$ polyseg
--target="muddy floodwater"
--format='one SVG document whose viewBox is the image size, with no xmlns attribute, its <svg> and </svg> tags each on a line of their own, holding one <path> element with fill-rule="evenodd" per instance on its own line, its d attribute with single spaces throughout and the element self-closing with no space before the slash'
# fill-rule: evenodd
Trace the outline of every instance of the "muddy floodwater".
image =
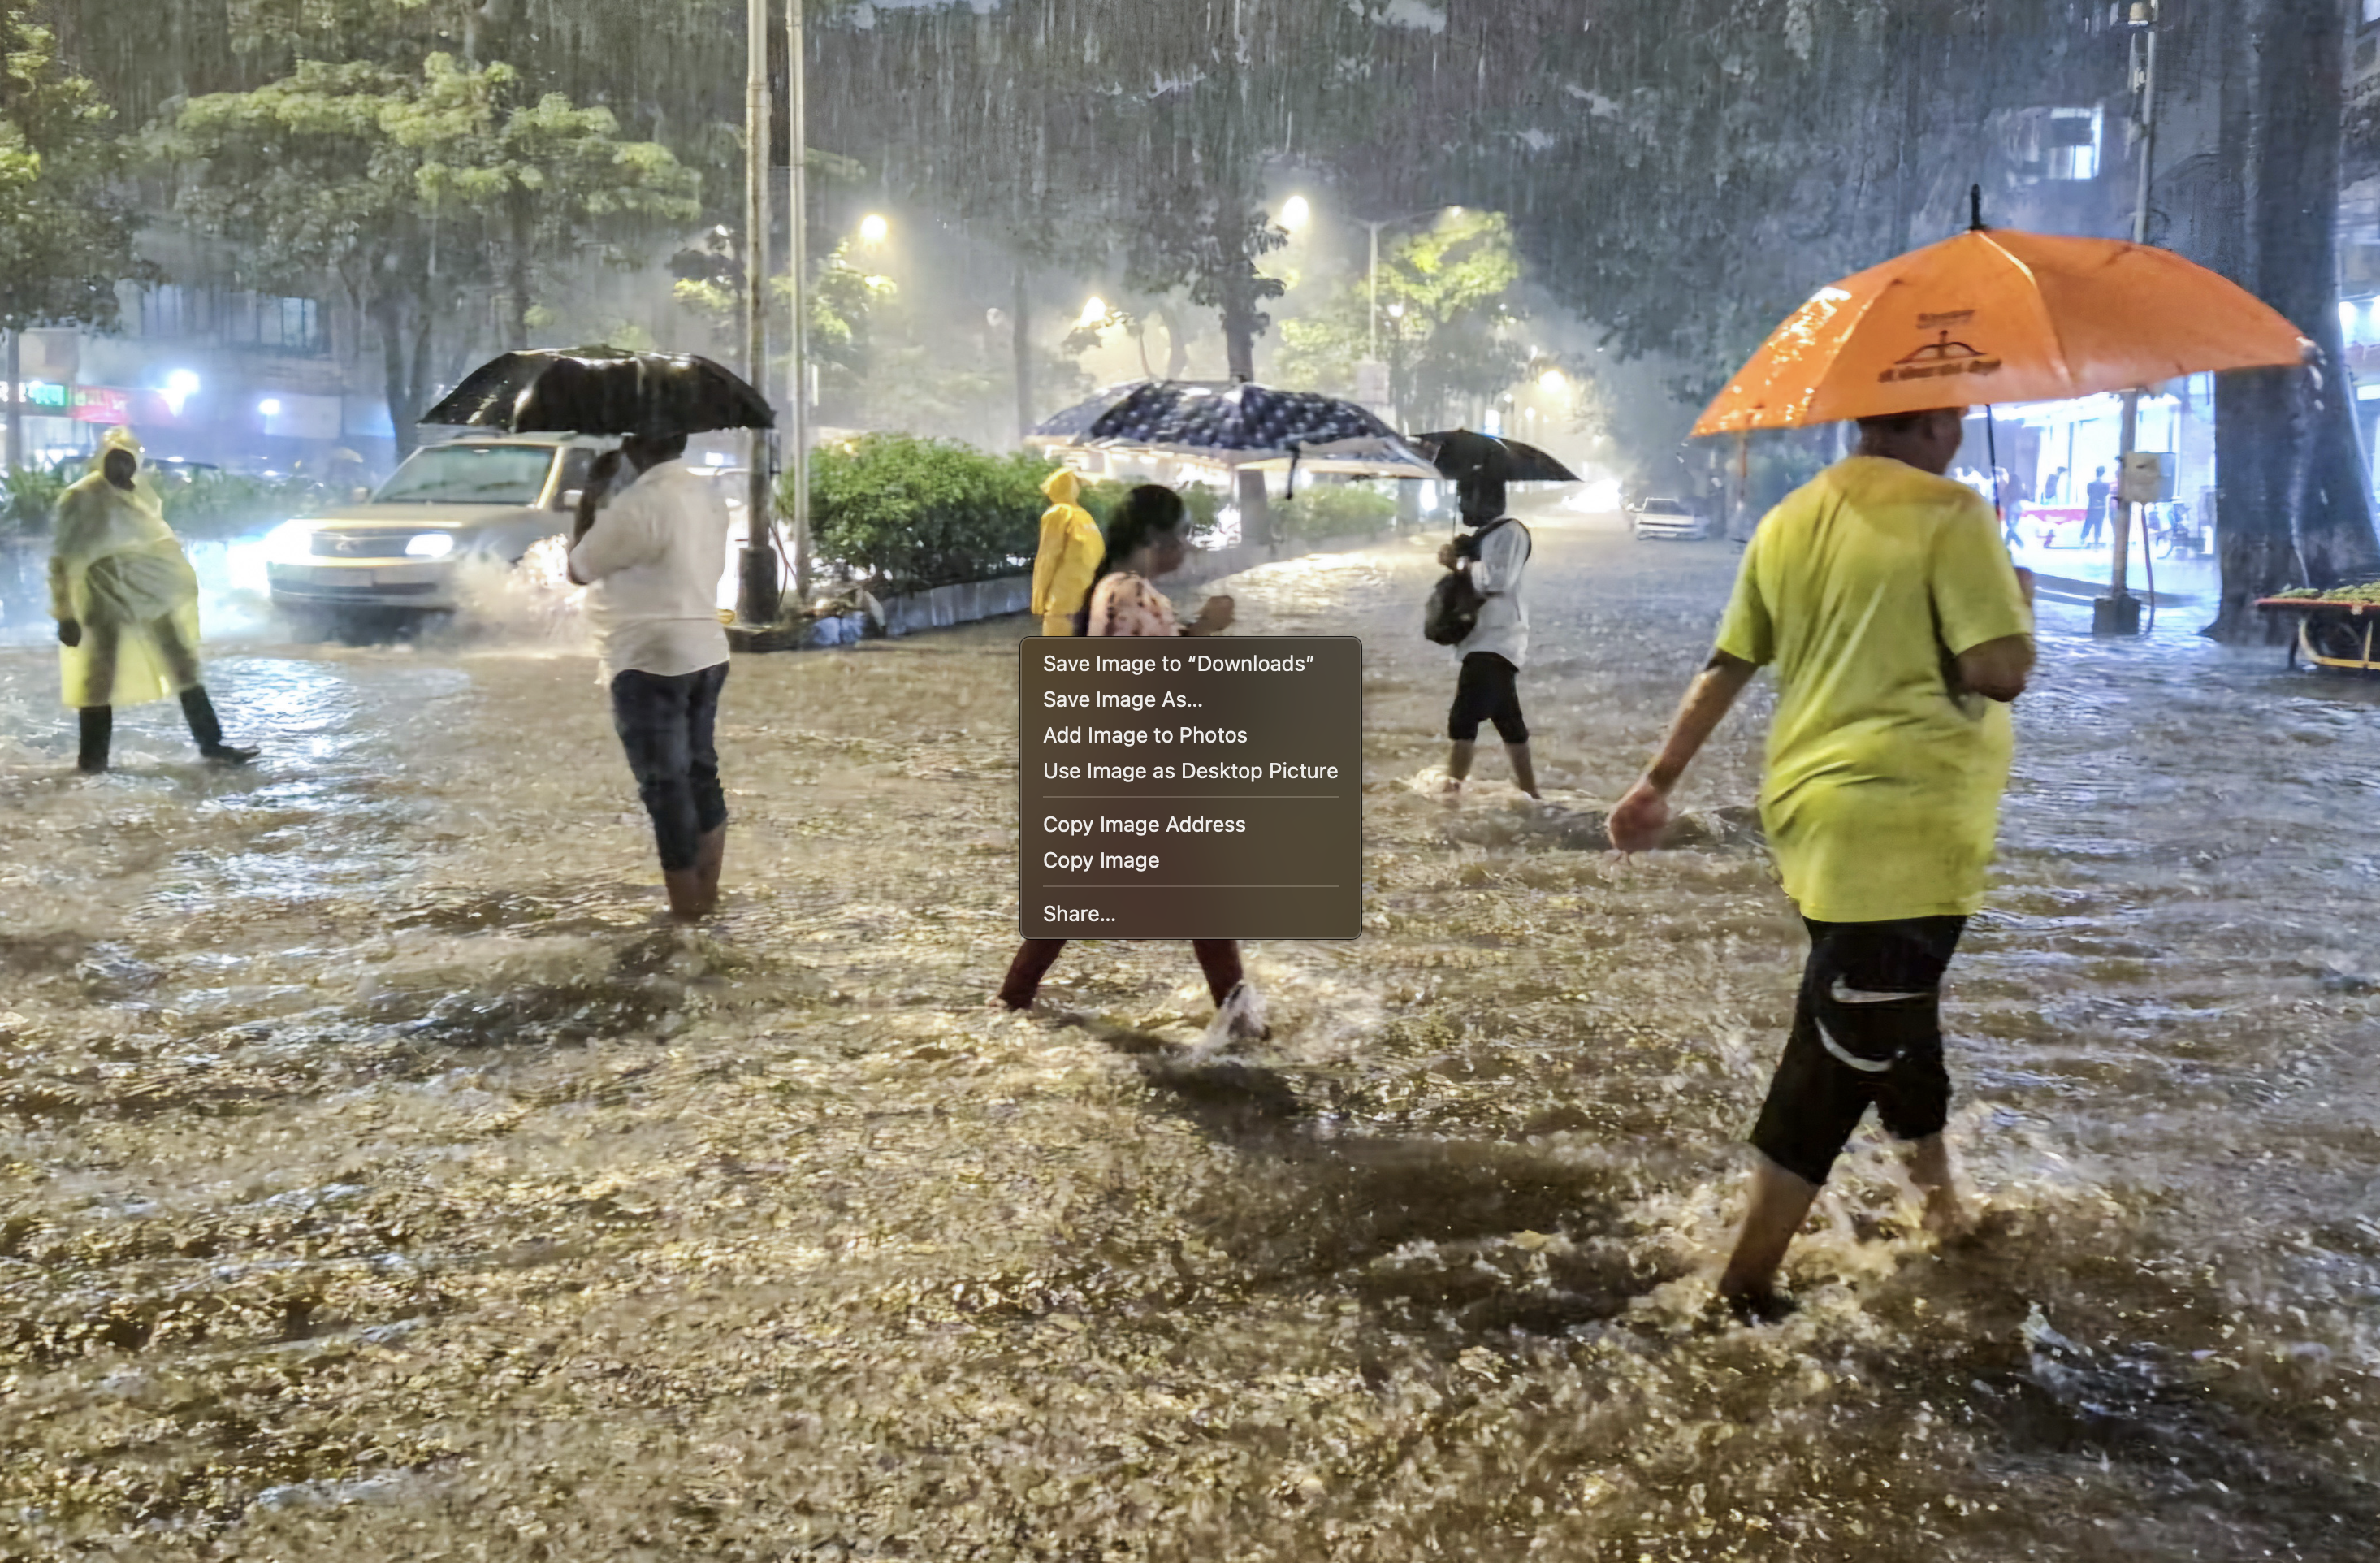
<svg viewBox="0 0 2380 1563">
<path fill-rule="evenodd" d="M 1367 641 L 1367 935 L 1358 943 L 1251 946 L 1276 1036 L 1219 1055 L 1200 1048 L 1208 1001 L 1181 944 L 1074 946 L 1030 1019 L 985 1008 L 1015 937 L 1015 622 L 734 666 L 721 736 L 734 820 L 725 915 L 694 936 L 659 926 L 659 875 L 589 660 L 571 641 L 472 630 L 408 646 L 218 645 L 210 677 L 230 732 L 267 746 L 247 772 L 197 767 L 168 704 L 119 718 L 118 772 L 79 780 L 51 652 L 19 639 L 0 667 L 0 1558 L 1606 1560 L 2368 1559 L 2380 1524 L 2380 685 L 2283 672 L 2280 653 L 2208 648 L 2173 608 L 2143 645 L 2094 646 L 2084 608 L 2046 606 L 2044 672 L 2025 701 L 1995 891 L 1951 974 L 1953 1134 L 1987 1218 L 1980 1243 L 1937 1252 L 1873 1127 L 1856 1142 L 1787 1267 L 1802 1313 L 1776 1328 L 1718 1327 L 1709 1302 L 1749 1153 L 1741 1144 L 1789 1015 L 1803 943 L 1751 829 L 1764 696 L 1730 723 L 1682 793 L 1687 845 L 1622 864 L 1601 849 L 1599 814 L 1642 764 L 1706 645 L 1735 558 L 1725 544 L 1634 544 L 1608 518 L 1539 529 L 1525 696 L 1550 808 L 1512 793 L 1492 744 L 1459 806 L 1436 794 L 1451 657 L 1417 635 L 1429 548 L 1415 541 L 1270 566 L 1234 580 L 1244 633 L 1357 632 Z"/>
</svg>

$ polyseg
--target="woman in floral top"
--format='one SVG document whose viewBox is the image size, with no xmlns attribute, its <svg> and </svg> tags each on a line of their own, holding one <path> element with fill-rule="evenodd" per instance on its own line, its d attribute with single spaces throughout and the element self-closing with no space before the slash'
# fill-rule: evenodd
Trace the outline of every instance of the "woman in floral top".
<svg viewBox="0 0 2380 1563">
<path fill-rule="evenodd" d="M 1106 559 L 1111 568 L 1098 580 L 1090 596 L 1087 634 L 1094 636 L 1202 636 L 1219 634 L 1232 623 L 1235 604 L 1229 596 L 1209 597 L 1192 624 L 1180 625 L 1170 601 L 1150 581 L 1180 567 L 1188 551 L 1182 530 L 1186 513 L 1182 498 L 1170 488 L 1145 484 L 1132 491 L 1108 527 Z M 1267 1036 L 1260 1002 L 1245 978 L 1237 940 L 1192 940 L 1215 1003 L 1231 1013 L 1231 1028 L 1236 1036 Z M 1030 1008 L 1040 983 L 1069 941 L 1062 939 L 1026 939 L 1017 951 L 996 1001 L 1013 1011 Z"/>
</svg>

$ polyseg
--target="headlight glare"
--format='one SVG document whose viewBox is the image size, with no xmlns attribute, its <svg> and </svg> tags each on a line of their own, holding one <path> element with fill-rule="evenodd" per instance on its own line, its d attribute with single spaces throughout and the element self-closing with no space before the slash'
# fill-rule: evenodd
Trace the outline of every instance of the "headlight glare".
<svg viewBox="0 0 2380 1563">
<path fill-rule="evenodd" d="M 293 519 L 275 527 L 265 537 L 264 545 L 267 560 L 273 562 L 290 562 L 305 560 L 310 554 L 312 528 L 310 522 Z"/>
<path fill-rule="evenodd" d="M 443 558 L 453 552 L 456 542 L 452 535 L 443 532 L 419 534 L 409 539 L 405 551 L 408 558 L 430 560 Z"/>
</svg>

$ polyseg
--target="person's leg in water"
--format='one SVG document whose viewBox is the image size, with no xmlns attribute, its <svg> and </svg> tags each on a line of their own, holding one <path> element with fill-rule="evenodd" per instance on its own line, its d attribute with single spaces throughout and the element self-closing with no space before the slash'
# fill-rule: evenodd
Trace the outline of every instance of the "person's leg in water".
<svg viewBox="0 0 2380 1563">
<path fill-rule="evenodd" d="M 691 770 L 689 710 L 691 684 L 702 674 L 666 677 L 627 669 L 615 676 L 612 685 L 614 724 L 653 828 L 671 913 L 680 924 L 693 924 L 706 915 L 698 867 L 701 830 Z"/>
<path fill-rule="evenodd" d="M 112 741 L 113 709 L 110 706 L 82 707 L 79 711 L 79 769 L 85 774 L 96 774 L 108 770 Z"/>
<path fill-rule="evenodd" d="M 253 760 L 261 752 L 258 748 L 229 745 L 203 683 L 196 649 L 186 642 L 171 618 L 155 620 L 148 630 L 176 685 L 188 727 L 202 757 L 217 763 L 238 765 Z"/>
<path fill-rule="evenodd" d="M 1039 985 L 1066 946 L 1067 939 L 1026 939 L 1021 942 L 994 1002 L 1012 1011 L 1028 1010 L 1036 1000 Z"/>
<path fill-rule="evenodd" d="M 1516 671 L 1507 660 L 1493 653 L 1474 653 L 1464 657 L 1449 721 L 1450 750 L 1445 791 L 1458 792 L 1470 773 L 1475 756 L 1477 732 L 1482 722 L 1492 720 L 1504 742 L 1517 788 L 1531 797 L 1539 797 L 1525 723 L 1522 716 L 1515 683 Z"/>
<path fill-rule="evenodd" d="M 1751 1140 L 1761 1156 L 1751 1181 L 1747 1215 L 1719 1284 L 1720 1295 L 1750 1316 L 1772 1316 L 1788 1306 L 1776 1291 L 1774 1278 L 1836 1158 L 1870 1105 L 1876 1106 L 1887 1130 L 1902 1143 L 1904 1160 L 1924 1201 L 1925 1229 L 1940 1236 L 1954 1236 L 1965 1224 L 1942 1134 L 1949 1100 L 1939 1024 L 1940 984 L 1966 921 L 1960 917 L 1929 917 L 1878 924 L 1831 924 L 1806 919 L 1813 942 L 1793 1024 Z"/>
<path fill-rule="evenodd" d="M 1236 940 L 1193 940 L 1193 949 L 1219 1012 L 1232 1010 L 1231 1033 L 1236 1040 L 1265 1040 L 1270 1037 L 1270 1029 L 1266 1021 L 1261 998 L 1245 979 L 1241 950 Z"/>
<path fill-rule="evenodd" d="M 696 675 L 688 713 L 690 769 L 698 832 L 697 851 L 698 889 L 705 915 L 716 909 L 719 900 L 728 816 L 719 769 L 715 734 L 717 713 L 729 665 L 722 662 Z"/>
<path fill-rule="evenodd" d="M 116 624 L 104 619 L 80 624 L 83 680 L 81 697 L 107 703 L 113 688 L 121 631 Z M 105 772 L 110 768 L 113 727 L 113 704 L 96 703 L 81 707 L 79 712 L 79 769 L 87 775 Z"/>
</svg>

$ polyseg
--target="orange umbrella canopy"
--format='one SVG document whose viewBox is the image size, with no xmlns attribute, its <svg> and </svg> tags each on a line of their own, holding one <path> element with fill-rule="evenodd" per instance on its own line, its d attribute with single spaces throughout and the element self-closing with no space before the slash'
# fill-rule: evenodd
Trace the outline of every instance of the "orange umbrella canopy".
<svg viewBox="0 0 2380 1563">
<path fill-rule="evenodd" d="M 2310 345 L 2286 318 L 2230 281 L 2168 251 L 2117 241 L 1979 228 L 1907 254 L 1823 288 L 1783 323 L 1703 413 L 1696 435 L 1795 427 L 1943 406 L 2061 399 L 2149 385 L 2201 371 L 2301 364 Z"/>
</svg>

